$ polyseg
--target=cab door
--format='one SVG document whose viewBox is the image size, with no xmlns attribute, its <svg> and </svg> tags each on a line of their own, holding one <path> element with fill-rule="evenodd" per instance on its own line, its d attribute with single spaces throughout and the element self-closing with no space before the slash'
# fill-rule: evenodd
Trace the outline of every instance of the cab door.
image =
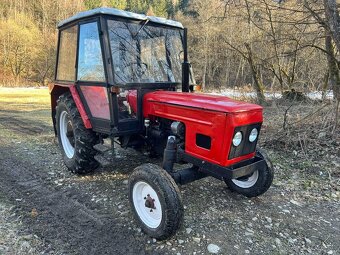
<svg viewBox="0 0 340 255">
<path fill-rule="evenodd" d="M 76 85 L 79 93 L 90 119 L 94 131 L 110 134 L 111 133 L 110 126 L 111 117 L 109 103 L 109 98 L 107 76 L 103 59 L 104 59 L 100 26 L 99 19 L 94 19 L 89 21 L 83 22 L 78 25 L 78 46 L 76 68 L 77 69 L 76 76 Z"/>
<path fill-rule="evenodd" d="M 142 100 L 144 92 L 143 85 L 124 82 L 122 80 L 118 79 L 119 73 L 128 75 L 132 72 L 131 67 L 137 64 L 135 60 L 127 58 L 121 54 L 122 48 L 131 47 L 136 41 L 129 37 L 126 37 L 130 22 L 137 22 L 128 20 L 122 21 L 114 21 L 106 17 L 101 17 L 101 26 L 103 30 L 103 48 L 105 52 L 106 60 L 107 60 L 105 64 L 108 76 L 109 92 L 109 100 L 111 112 L 111 120 L 112 134 L 116 136 L 129 136 L 143 132 Z M 125 65 L 120 70 L 116 63 L 120 62 L 122 58 L 125 58 Z M 113 23 L 120 24 L 119 27 L 112 26 Z"/>
</svg>

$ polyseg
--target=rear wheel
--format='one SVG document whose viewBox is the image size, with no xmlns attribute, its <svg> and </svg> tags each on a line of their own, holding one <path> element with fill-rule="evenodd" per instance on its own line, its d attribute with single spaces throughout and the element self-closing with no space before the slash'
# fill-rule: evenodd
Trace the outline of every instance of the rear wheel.
<svg viewBox="0 0 340 255">
<path fill-rule="evenodd" d="M 59 146 L 63 154 L 64 161 L 69 170 L 78 174 L 84 174 L 94 171 L 98 166 L 98 162 L 94 158 L 96 152 L 92 147 L 97 143 L 98 139 L 93 130 L 86 129 L 81 118 L 77 108 L 70 93 L 65 93 L 59 97 L 58 103 L 56 109 L 56 123 Z"/>
<path fill-rule="evenodd" d="M 146 234 L 159 240 L 162 240 L 174 235 L 181 225 L 183 217 L 183 207 L 180 192 L 176 184 L 170 175 L 163 169 L 157 165 L 149 164 L 145 164 L 136 168 L 129 178 L 129 200 L 134 216 L 141 227 Z"/>
<path fill-rule="evenodd" d="M 230 190 L 241 194 L 248 197 L 255 197 L 260 195 L 264 193 L 268 190 L 272 183 L 274 175 L 273 167 L 271 162 L 265 152 L 257 148 L 256 155 L 266 160 L 266 167 L 262 168 L 263 169 L 258 169 L 252 173 L 252 174 L 235 179 L 226 179 L 225 181 Z"/>
</svg>

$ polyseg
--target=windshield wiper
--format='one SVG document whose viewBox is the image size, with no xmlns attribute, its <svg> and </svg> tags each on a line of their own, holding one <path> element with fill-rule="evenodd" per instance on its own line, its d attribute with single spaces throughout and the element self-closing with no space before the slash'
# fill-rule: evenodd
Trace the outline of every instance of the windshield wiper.
<svg viewBox="0 0 340 255">
<path fill-rule="evenodd" d="M 133 39 L 135 39 L 135 38 L 144 28 L 149 21 L 150 20 L 146 19 L 143 24 L 140 28 L 134 36 L 133 34 Z"/>
</svg>

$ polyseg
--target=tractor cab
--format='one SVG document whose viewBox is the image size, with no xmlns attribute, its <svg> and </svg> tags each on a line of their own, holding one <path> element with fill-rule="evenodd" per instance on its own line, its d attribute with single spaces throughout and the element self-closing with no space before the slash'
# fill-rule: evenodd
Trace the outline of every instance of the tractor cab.
<svg viewBox="0 0 340 255">
<path fill-rule="evenodd" d="M 80 13 L 59 23 L 59 36 L 58 51 L 55 80 L 57 85 L 76 85 L 77 91 L 84 104 L 85 111 L 90 120 L 93 131 L 109 134 L 113 134 L 117 136 L 135 134 L 143 131 L 142 99 L 146 92 L 161 90 L 175 91 L 182 82 L 182 66 L 186 52 L 186 40 L 185 31 L 181 23 L 161 18 L 151 17 L 110 8 L 100 8 Z"/>
</svg>

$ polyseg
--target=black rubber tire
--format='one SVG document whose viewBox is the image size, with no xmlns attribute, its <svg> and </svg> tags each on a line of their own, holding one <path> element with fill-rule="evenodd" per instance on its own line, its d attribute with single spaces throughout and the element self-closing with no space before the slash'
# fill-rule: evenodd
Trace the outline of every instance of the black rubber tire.
<svg viewBox="0 0 340 255">
<path fill-rule="evenodd" d="M 70 171 L 77 174 L 86 174 L 94 171 L 100 164 L 94 159 L 96 152 L 93 147 L 98 142 L 98 138 L 95 133 L 91 130 L 85 128 L 83 121 L 76 106 L 70 93 L 65 93 L 60 96 L 57 103 L 56 112 L 56 127 L 58 138 L 59 146 L 62 152 L 65 164 Z M 70 120 L 72 124 L 74 137 L 75 139 L 74 146 L 75 152 L 72 158 L 67 157 L 64 150 L 61 140 L 60 135 L 60 116 L 63 111 L 65 111 L 69 114 Z"/>
<path fill-rule="evenodd" d="M 252 187 L 246 188 L 240 187 L 234 183 L 231 179 L 225 179 L 225 183 L 226 183 L 230 190 L 238 193 L 250 198 L 252 197 L 256 197 L 266 192 L 272 184 L 274 176 L 274 172 L 272 163 L 265 152 L 257 147 L 256 151 L 256 155 L 266 160 L 267 165 L 266 167 L 262 169 L 258 169 L 258 178 L 256 182 Z"/>
<path fill-rule="evenodd" d="M 178 187 L 171 176 L 162 168 L 153 164 L 143 164 L 135 169 L 129 178 L 129 201 L 135 218 L 141 227 L 142 230 L 148 235 L 158 240 L 164 240 L 174 235 L 181 226 L 183 221 L 183 212 L 184 212 L 181 195 Z M 134 206 L 132 193 L 134 185 L 140 181 L 147 182 L 156 192 L 159 198 L 162 208 L 162 217 L 160 225 L 156 228 L 150 228 L 142 221 L 138 215 Z"/>
</svg>

